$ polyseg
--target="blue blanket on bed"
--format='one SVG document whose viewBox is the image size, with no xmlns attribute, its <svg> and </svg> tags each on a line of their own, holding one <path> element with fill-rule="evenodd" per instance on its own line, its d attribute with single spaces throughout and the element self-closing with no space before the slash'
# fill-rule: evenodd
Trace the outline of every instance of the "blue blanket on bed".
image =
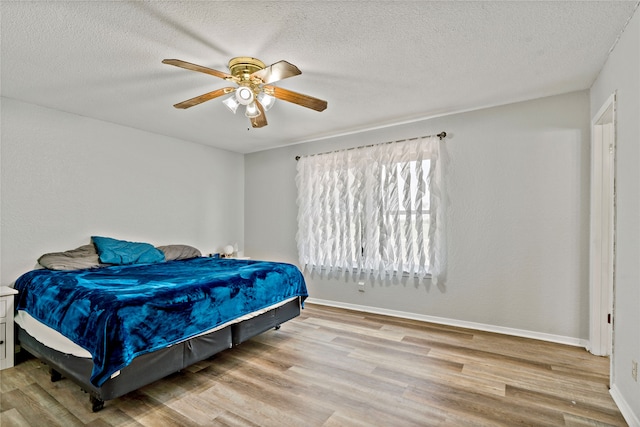
<svg viewBox="0 0 640 427">
<path fill-rule="evenodd" d="M 37 320 L 58 331 L 93 354 L 94 366 L 90 381 L 97 386 L 102 385 L 111 375 L 129 364 L 136 356 L 156 350 L 196 335 L 243 315 L 269 306 L 296 296 L 301 296 L 303 301 L 308 295 L 304 279 L 298 268 L 290 264 L 247 260 L 197 258 L 153 264 L 118 266 L 71 271 L 34 270 L 23 275 L 16 281 L 15 288 L 20 291 L 16 305 L 16 310 L 24 310 Z"/>
</svg>

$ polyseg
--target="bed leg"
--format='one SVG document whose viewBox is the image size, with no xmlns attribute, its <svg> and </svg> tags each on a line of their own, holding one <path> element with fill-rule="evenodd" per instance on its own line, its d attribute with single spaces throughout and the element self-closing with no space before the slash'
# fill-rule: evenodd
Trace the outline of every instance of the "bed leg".
<svg viewBox="0 0 640 427">
<path fill-rule="evenodd" d="M 90 395 L 90 402 L 92 406 L 92 410 L 93 412 L 97 412 L 104 408 L 104 401 L 92 395 Z"/>
<path fill-rule="evenodd" d="M 282 327 L 281 326 L 279 323 L 278 325 L 276 325 L 274 329 L 277 330 L 278 330 Z"/>
<path fill-rule="evenodd" d="M 62 380 L 62 374 L 54 369 L 52 368 L 49 369 L 51 383 L 52 382 L 56 382 Z"/>
</svg>

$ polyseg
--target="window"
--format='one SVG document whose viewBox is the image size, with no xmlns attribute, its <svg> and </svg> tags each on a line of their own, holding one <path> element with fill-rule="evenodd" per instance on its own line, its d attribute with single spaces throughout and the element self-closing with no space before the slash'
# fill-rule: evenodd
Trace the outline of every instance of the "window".
<svg viewBox="0 0 640 427">
<path fill-rule="evenodd" d="M 427 253 L 428 247 L 428 240 L 420 236 L 428 236 L 430 217 L 430 194 L 427 182 L 422 182 L 429 175 L 430 159 L 423 159 L 420 164 L 416 160 L 405 163 L 396 163 L 395 168 L 398 183 L 397 188 L 398 193 L 408 192 L 407 204 L 400 204 L 400 197 L 397 204 L 391 207 L 392 213 L 398 211 L 398 225 L 400 230 L 408 230 L 410 236 L 406 241 L 397 242 L 393 249 L 398 252 L 406 251 L 409 255 L 406 257 L 407 261 L 420 265 L 424 264 L 425 270 L 429 270 L 429 258 L 420 256 Z M 406 272 L 406 269 L 396 263 L 394 266 L 395 270 Z M 408 176 L 401 171 L 408 170 Z M 418 192 L 419 187 L 426 190 Z M 414 227 L 411 222 L 417 223 Z"/>
<path fill-rule="evenodd" d="M 410 274 L 421 278 L 440 274 L 442 264 L 442 220 L 438 200 L 442 185 L 438 163 L 441 141 L 434 136 L 397 143 L 383 144 L 304 157 L 299 160 L 296 180 L 298 188 L 298 246 L 300 261 L 305 268 L 364 273 L 377 277 Z"/>
</svg>

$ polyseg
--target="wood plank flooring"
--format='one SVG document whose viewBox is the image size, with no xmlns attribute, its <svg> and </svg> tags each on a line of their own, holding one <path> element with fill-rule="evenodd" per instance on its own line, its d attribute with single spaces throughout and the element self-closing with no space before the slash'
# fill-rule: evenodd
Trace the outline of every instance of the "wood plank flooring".
<svg viewBox="0 0 640 427">
<path fill-rule="evenodd" d="M 285 323 L 279 331 L 273 330 L 155 383 L 117 399 L 107 401 L 103 410 L 93 414 L 88 396 L 67 379 L 51 384 L 46 366 L 32 357 L 0 373 L 0 423 L 2 427 L 19 426 L 388 426 L 627 426 L 608 392 L 609 358 L 597 357 L 580 348 L 358 312 L 307 304 L 300 317 Z"/>
</svg>

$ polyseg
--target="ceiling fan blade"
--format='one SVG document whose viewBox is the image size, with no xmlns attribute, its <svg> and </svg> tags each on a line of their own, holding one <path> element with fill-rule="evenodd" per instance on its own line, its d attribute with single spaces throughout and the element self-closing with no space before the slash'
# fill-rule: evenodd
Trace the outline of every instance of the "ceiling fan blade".
<svg viewBox="0 0 640 427">
<path fill-rule="evenodd" d="M 267 121 L 265 111 L 261 103 L 257 100 L 255 100 L 257 107 L 261 114 L 256 117 L 250 119 L 253 128 L 260 128 L 265 126 L 268 124 Z"/>
<path fill-rule="evenodd" d="M 200 104 L 204 102 L 221 96 L 235 91 L 235 88 L 231 87 L 227 87 L 219 89 L 213 91 L 190 99 L 176 104 L 173 106 L 176 108 L 184 109 Z"/>
<path fill-rule="evenodd" d="M 327 101 L 316 98 L 288 90 L 280 87 L 272 86 L 264 86 L 263 91 L 267 94 L 275 97 L 279 99 L 321 112 L 327 108 Z"/>
<path fill-rule="evenodd" d="M 182 68 L 207 74 L 227 80 L 238 82 L 237 78 L 229 74 L 216 70 L 202 66 L 177 59 L 163 59 L 162 63 L 176 66 Z"/>
<path fill-rule="evenodd" d="M 301 71 L 294 65 L 286 61 L 282 60 L 251 74 L 251 78 L 260 78 L 264 84 L 268 84 L 287 78 L 302 74 Z"/>
</svg>

